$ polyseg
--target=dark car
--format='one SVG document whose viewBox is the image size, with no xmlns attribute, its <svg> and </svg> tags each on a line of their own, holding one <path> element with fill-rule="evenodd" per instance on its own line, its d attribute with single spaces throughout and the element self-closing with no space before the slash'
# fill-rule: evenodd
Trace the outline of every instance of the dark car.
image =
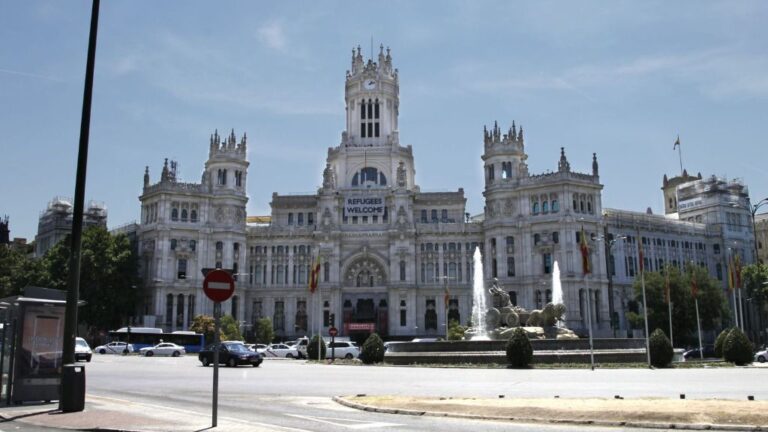
<svg viewBox="0 0 768 432">
<path fill-rule="evenodd" d="M 701 359 L 700 352 L 699 348 L 694 348 L 683 353 L 683 357 L 686 361 L 693 360 L 697 360 Z M 703 348 L 703 358 L 707 359 L 710 358 L 717 358 L 713 345 L 705 345 Z"/>
<path fill-rule="evenodd" d="M 258 367 L 262 363 L 263 359 L 261 354 L 250 350 L 241 342 L 221 342 L 219 348 L 219 363 L 232 367 L 245 364 L 246 365 L 250 364 L 254 367 Z M 198 358 L 204 367 L 213 364 L 214 351 L 213 350 L 214 344 L 199 352 Z"/>
</svg>

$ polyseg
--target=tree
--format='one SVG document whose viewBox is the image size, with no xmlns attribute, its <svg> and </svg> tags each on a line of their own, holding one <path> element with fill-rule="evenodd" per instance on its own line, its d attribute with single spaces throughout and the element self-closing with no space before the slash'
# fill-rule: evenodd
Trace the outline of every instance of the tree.
<svg viewBox="0 0 768 432">
<path fill-rule="evenodd" d="M 743 332 L 738 328 L 733 328 L 728 334 L 723 344 L 723 356 L 725 361 L 731 362 L 737 365 L 745 365 L 751 363 L 753 359 L 752 347 L 751 343 Z"/>
<path fill-rule="evenodd" d="M 267 344 L 273 343 L 274 336 L 274 332 L 272 324 L 271 319 L 267 317 L 265 317 L 258 320 L 255 326 L 254 335 L 256 343 Z"/>
<path fill-rule="evenodd" d="M 702 328 L 706 330 L 715 329 L 721 324 L 722 320 L 730 316 L 726 301 L 719 282 L 709 277 L 706 269 L 698 266 L 688 266 L 683 272 L 675 266 L 668 265 L 660 272 L 645 272 L 645 278 L 646 298 L 649 328 L 669 328 L 669 313 L 664 293 L 665 281 L 664 271 L 668 273 L 672 306 L 672 323 L 676 341 L 682 341 L 687 338 L 694 339 L 697 330 L 695 306 L 691 288 L 691 280 L 695 280 L 698 288 L 698 294 L 699 312 Z M 642 304 L 642 292 L 641 277 L 636 277 L 634 283 L 634 289 L 637 300 Z"/>
<path fill-rule="evenodd" d="M 214 335 L 215 327 L 214 318 L 210 316 L 206 315 L 198 315 L 194 317 L 194 318 L 190 327 L 190 330 L 204 335 L 206 345 L 214 343 Z"/>
<path fill-rule="evenodd" d="M 363 345 L 360 357 L 364 364 L 368 364 L 379 363 L 383 361 L 385 354 L 384 343 L 377 333 L 372 333 L 366 340 Z"/>
<path fill-rule="evenodd" d="M 506 345 L 506 356 L 509 364 L 515 368 L 527 368 L 533 360 L 533 349 L 526 333 L 521 327 L 517 327 L 513 332 L 513 333 Z"/>
<path fill-rule="evenodd" d="M 135 314 L 136 306 L 142 297 L 143 285 L 138 275 L 138 257 L 133 251 L 129 239 L 125 234 L 111 235 L 104 227 L 92 226 L 83 231 L 81 248 L 80 299 L 87 303 L 79 308 L 78 321 L 99 329 L 107 330 L 119 327 Z M 50 249 L 43 258 L 43 266 L 47 276 L 46 286 L 53 288 L 67 290 L 71 236 L 67 236 Z"/>
<path fill-rule="evenodd" d="M 320 360 L 326 358 L 326 353 L 327 349 L 326 345 L 323 340 L 322 343 L 319 343 L 319 336 L 315 335 L 309 342 L 307 346 L 307 355 L 308 359 L 313 360 Z M 318 356 L 318 344 L 320 347 L 319 358 Z"/>
<path fill-rule="evenodd" d="M 30 258 L 26 250 L 0 245 L 0 297 L 12 296 L 21 294 L 21 290 L 27 286 L 46 286 L 47 282 L 47 277 L 43 263 L 40 259 Z"/>
<path fill-rule="evenodd" d="M 454 320 L 449 320 L 447 340 L 463 340 L 465 332 L 465 328 L 459 325 L 458 321 Z"/>
<path fill-rule="evenodd" d="M 660 368 L 667 367 L 672 361 L 674 354 L 673 348 L 670 341 L 662 330 L 658 328 L 652 332 L 649 341 L 651 364 L 655 367 Z"/>
<path fill-rule="evenodd" d="M 224 315 L 220 320 L 221 340 L 232 340 L 239 341 L 243 340 L 242 336 L 239 330 L 239 325 L 233 316 L 229 315 Z"/>
<path fill-rule="evenodd" d="M 751 300 L 757 309 L 758 328 L 764 328 L 764 322 L 763 320 L 764 314 L 768 308 L 768 281 L 768 265 L 760 264 L 747 265 L 743 268 L 742 275 L 742 279 L 744 286 L 746 297 Z"/>
</svg>

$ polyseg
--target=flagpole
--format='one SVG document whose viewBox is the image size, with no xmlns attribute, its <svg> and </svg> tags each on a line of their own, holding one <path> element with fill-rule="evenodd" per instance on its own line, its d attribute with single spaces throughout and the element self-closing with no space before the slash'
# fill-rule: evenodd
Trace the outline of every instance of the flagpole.
<svg viewBox="0 0 768 432">
<path fill-rule="evenodd" d="M 585 274 L 584 279 L 586 290 L 587 316 L 588 314 L 588 329 L 590 352 L 590 356 L 591 370 L 594 370 L 594 359 L 593 340 L 592 325 L 591 298 L 589 286 L 588 281 L 588 274 Z"/>
<path fill-rule="evenodd" d="M 668 301 L 669 319 L 670 340 L 673 349 L 674 347 L 673 329 L 672 322 L 672 305 L 671 298 L 669 302 Z"/>
<path fill-rule="evenodd" d="M 699 315 L 698 300 L 695 296 L 695 308 L 697 320 L 698 337 L 699 345 L 700 359 L 704 360 L 703 359 L 703 349 L 701 333 L 701 328 Z"/>
<path fill-rule="evenodd" d="M 739 321 L 739 317 L 737 301 L 736 296 L 736 290 L 735 288 L 731 290 L 732 294 L 732 298 L 734 309 L 734 322 L 736 327 L 740 329 Z"/>
<path fill-rule="evenodd" d="M 681 176 L 683 176 L 684 171 L 683 169 L 682 158 L 681 147 L 682 147 L 679 139 L 679 135 L 678 134 L 674 147 L 677 147 L 679 154 L 679 159 Z"/>
<path fill-rule="evenodd" d="M 646 350 L 648 367 L 651 368 L 651 363 L 649 342 L 649 338 L 648 315 L 646 297 L 646 292 L 644 276 L 644 271 L 641 271 L 641 281 L 643 301 L 644 318 L 645 326 L 646 346 Z"/>
</svg>

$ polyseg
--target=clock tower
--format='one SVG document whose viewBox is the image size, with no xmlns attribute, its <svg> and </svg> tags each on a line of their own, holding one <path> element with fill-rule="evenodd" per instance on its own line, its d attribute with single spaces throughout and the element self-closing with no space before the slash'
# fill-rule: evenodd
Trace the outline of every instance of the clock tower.
<svg viewBox="0 0 768 432">
<path fill-rule="evenodd" d="M 345 86 L 346 126 L 342 134 L 341 144 L 337 147 L 329 149 L 327 160 L 328 170 L 336 180 L 332 182 L 323 181 L 341 188 L 364 189 L 377 189 L 400 188 L 408 191 L 415 187 L 414 180 L 415 172 L 411 146 L 401 147 L 399 141 L 398 123 L 399 105 L 399 87 L 398 70 L 393 68 L 390 50 L 382 45 L 379 50 L 377 62 L 372 59 L 364 60 L 359 46 L 352 50 L 351 69 L 346 72 Z"/>
<path fill-rule="evenodd" d="M 398 117 L 399 93 L 398 70 L 392 68 L 392 60 L 389 48 L 385 50 L 381 45 L 377 63 L 370 59 L 365 63 L 359 46 L 353 52 L 351 70 L 347 72 L 345 90 L 346 114 L 346 127 L 347 139 L 357 146 L 379 146 L 391 144 L 393 139 L 393 132 L 398 130 L 397 121 Z"/>
</svg>

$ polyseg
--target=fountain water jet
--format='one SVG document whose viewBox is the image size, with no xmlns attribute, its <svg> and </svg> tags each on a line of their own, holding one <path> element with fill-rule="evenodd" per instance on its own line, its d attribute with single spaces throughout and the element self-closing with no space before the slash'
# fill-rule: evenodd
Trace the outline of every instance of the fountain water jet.
<svg viewBox="0 0 768 432">
<path fill-rule="evenodd" d="M 553 271 L 552 278 L 552 304 L 564 304 L 564 301 L 561 283 L 559 266 L 557 261 L 554 261 Z M 564 323 L 566 319 L 565 313 L 563 313 L 562 317 L 557 323 L 557 327 L 563 327 Z"/>
<path fill-rule="evenodd" d="M 476 333 L 472 336 L 472 340 L 489 340 L 485 324 L 487 310 L 486 301 L 486 296 L 481 253 L 478 246 L 473 255 L 473 267 L 474 271 L 473 280 L 473 295 L 472 318 L 472 323 Z"/>
</svg>

